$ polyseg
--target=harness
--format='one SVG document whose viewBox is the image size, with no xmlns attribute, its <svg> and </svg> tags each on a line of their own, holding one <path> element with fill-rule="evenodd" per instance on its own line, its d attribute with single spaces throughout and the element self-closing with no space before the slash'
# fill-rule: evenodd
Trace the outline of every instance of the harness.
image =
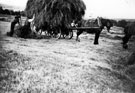
<svg viewBox="0 0 135 93">
<path fill-rule="evenodd" d="M 100 17 L 97 17 L 98 26 L 101 27 L 102 27 L 102 25 Z"/>
</svg>

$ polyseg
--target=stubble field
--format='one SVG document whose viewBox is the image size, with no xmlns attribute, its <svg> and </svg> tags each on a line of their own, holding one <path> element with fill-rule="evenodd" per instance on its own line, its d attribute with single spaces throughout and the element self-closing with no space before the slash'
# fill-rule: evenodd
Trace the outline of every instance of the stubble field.
<svg viewBox="0 0 135 93">
<path fill-rule="evenodd" d="M 129 49 L 126 50 L 122 48 L 121 41 L 122 36 L 123 38 L 123 33 L 122 28 L 114 27 L 111 29 L 111 33 L 108 33 L 105 29 L 101 34 L 99 40 L 99 45 L 94 45 L 93 43 L 94 35 L 85 33 L 80 36 L 82 42 L 75 42 L 75 32 L 72 40 L 64 39 L 57 39 L 53 38 L 49 39 L 26 39 L 14 37 L 10 37 L 6 36 L 6 32 L 10 31 L 10 22 L 4 22 L 0 21 L 0 45 L 1 43 L 0 50 L 0 93 L 135 93 L 135 65 L 130 65 L 132 66 L 127 65 L 127 61 L 135 49 L 135 37 L 132 37 L 129 43 Z"/>
</svg>

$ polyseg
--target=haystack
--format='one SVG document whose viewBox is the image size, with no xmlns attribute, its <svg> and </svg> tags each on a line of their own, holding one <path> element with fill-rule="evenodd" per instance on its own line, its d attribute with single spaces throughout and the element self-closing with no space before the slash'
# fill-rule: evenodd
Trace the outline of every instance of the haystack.
<svg viewBox="0 0 135 93">
<path fill-rule="evenodd" d="M 50 25 L 52 26 L 50 27 L 64 27 L 62 26 L 66 27 L 70 27 L 69 26 L 73 20 L 77 21 L 81 20 L 83 16 L 85 13 L 86 6 L 85 5 L 83 1 L 81 0 L 28 0 L 25 11 L 28 18 L 32 18 L 32 17 L 35 13 L 35 26 L 37 27 L 46 26 L 46 23 Z"/>
</svg>

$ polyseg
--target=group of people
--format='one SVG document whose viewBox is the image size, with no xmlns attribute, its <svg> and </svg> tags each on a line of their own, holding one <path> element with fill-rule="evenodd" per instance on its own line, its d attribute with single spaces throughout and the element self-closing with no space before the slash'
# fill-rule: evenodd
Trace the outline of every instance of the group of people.
<svg viewBox="0 0 135 93">
<path fill-rule="evenodd" d="M 34 22 L 35 16 L 34 14 L 32 19 L 30 19 L 26 18 L 24 25 L 22 25 L 21 16 L 20 15 L 16 15 L 11 23 L 10 32 L 7 32 L 7 35 L 12 37 L 15 32 L 15 26 L 18 24 L 20 28 L 17 30 L 23 30 L 24 34 L 26 34 L 26 33 L 31 31 L 36 32 L 35 29 Z M 30 31 L 25 31 L 28 30 Z"/>
</svg>

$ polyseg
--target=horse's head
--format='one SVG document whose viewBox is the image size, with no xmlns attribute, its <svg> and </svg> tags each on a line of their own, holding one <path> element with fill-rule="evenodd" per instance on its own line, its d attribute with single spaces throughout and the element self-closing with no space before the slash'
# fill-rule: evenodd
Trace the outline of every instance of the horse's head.
<svg viewBox="0 0 135 93">
<path fill-rule="evenodd" d="M 100 21 L 97 21 L 99 25 L 102 30 L 104 27 L 104 26 L 107 27 L 108 33 L 110 29 L 113 25 L 114 24 L 110 21 L 112 20 L 101 18 L 103 17 L 96 17 L 98 18 L 96 19 Z"/>
<path fill-rule="evenodd" d="M 103 26 L 110 27 L 114 26 L 113 25 L 113 24 L 110 19 L 106 19 L 102 18 L 101 21 Z"/>
</svg>

